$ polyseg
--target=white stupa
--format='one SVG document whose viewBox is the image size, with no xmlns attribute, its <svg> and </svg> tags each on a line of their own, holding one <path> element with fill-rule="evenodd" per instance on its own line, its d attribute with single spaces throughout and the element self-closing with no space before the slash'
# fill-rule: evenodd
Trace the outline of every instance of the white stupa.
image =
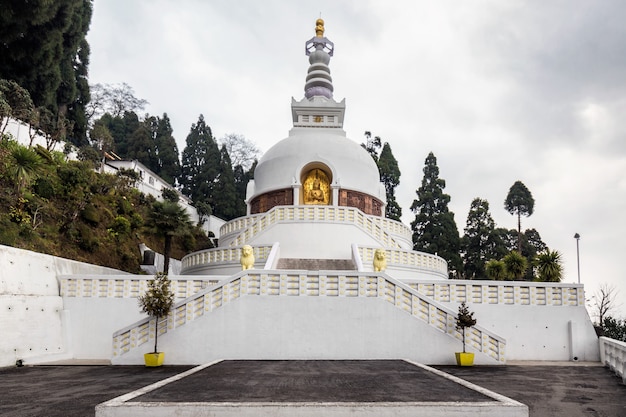
<svg viewBox="0 0 626 417">
<path fill-rule="evenodd" d="M 447 279 L 447 264 L 441 257 L 412 251 L 411 230 L 401 223 L 384 218 L 386 202 L 384 185 L 380 181 L 378 168 L 370 155 L 356 142 L 348 138 L 343 128 L 345 101 L 337 102 L 333 97 L 333 86 L 329 66 L 335 45 L 324 36 L 324 22 L 319 18 L 316 23 L 316 36 L 306 42 L 305 50 L 310 64 L 304 88 L 304 98 L 299 101 L 291 99 L 293 126 L 288 136 L 269 149 L 260 160 L 247 189 L 248 216 L 228 222 L 221 230 L 218 248 L 239 248 L 243 245 L 250 245 L 255 249 L 256 267 L 274 269 L 349 269 L 365 271 L 372 270 L 374 249 L 384 249 L 387 260 L 387 274 L 398 277 Z M 183 263 L 183 274 L 221 274 L 234 272 L 233 268 L 218 262 L 210 255 L 214 250 L 190 255 Z M 275 255 L 268 260 L 266 253 L 268 247 L 275 247 Z M 190 261 L 201 257 L 207 261 Z"/>
<path fill-rule="evenodd" d="M 343 128 L 345 102 L 333 99 L 333 86 L 328 65 L 335 45 L 324 36 L 324 21 L 316 20 L 316 36 L 305 43 L 310 64 L 301 101 L 292 100 L 293 127 L 288 137 L 275 144 L 260 160 L 247 190 L 247 215 L 230 221 L 220 228 L 219 247 L 192 253 L 182 259 L 182 275 L 171 277 L 177 301 L 173 312 L 159 323 L 159 348 L 166 352 L 166 364 L 204 363 L 220 359 L 405 359 L 431 364 L 454 363 L 454 353 L 462 348 L 462 336 L 454 320 L 463 301 L 476 313 L 478 324 L 466 330 L 468 350 L 476 354 L 476 364 L 504 364 L 508 360 L 599 360 L 598 342 L 585 308 L 582 284 L 449 280 L 446 261 L 436 255 L 412 251 L 411 229 L 401 223 L 385 218 L 385 192 L 374 160 L 358 143 L 347 138 Z M 104 283 L 66 278 L 66 302 L 94 316 L 107 318 L 100 335 L 113 328 L 113 364 L 140 364 L 154 336 L 154 321 L 144 317 L 134 322 L 128 318 L 136 308 L 133 297 L 140 292 L 146 278 L 112 279 L 106 288 L 120 299 L 115 310 L 101 308 L 91 298 Z M 96 356 L 95 348 L 76 343 L 87 354 Z M 83 334 L 85 330 L 77 325 L 74 334 Z"/>
</svg>

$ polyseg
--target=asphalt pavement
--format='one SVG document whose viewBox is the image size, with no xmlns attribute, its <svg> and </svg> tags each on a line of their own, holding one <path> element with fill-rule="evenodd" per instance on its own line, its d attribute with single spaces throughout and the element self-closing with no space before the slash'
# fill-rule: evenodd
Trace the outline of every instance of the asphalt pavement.
<svg viewBox="0 0 626 417">
<path fill-rule="evenodd" d="M 197 374 L 198 381 L 189 380 L 190 384 L 167 387 L 171 392 L 161 391 L 159 395 L 169 395 L 170 400 L 225 401 L 372 401 L 457 400 L 458 390 L 417 371 L 401 361 L 226 361 Z M 0 368 L 0 415 L 7 417 L 61 417 L 94 416 L 97 404 L 190 369 L 190 366 L 165 366 L 154 369 L 137 366 L 49 365 Z M 599 364 L 553 363 L 547 364 L 492 366 L 476 366 L 469 368 L 442 366 L 436 368 L 528 405 L 532 417 L 568 416 L 626 417 L 626 387 L 620 379 Z M 360 367 L 348 366 L 356 362 Z"/>
</svg>

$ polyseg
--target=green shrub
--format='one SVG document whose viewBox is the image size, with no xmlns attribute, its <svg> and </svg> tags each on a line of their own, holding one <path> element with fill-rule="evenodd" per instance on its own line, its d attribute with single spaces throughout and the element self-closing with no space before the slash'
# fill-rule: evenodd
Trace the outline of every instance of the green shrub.
<svg viewBox="0 0 626 417">
<path fill-rule="evenodd" d="M 50 199 L 55 195 L 55 191 L 53 183 L 48 178 L 43 177 L 37 179 L 33 187 L 34 193 L 43 198 Z"/>
<path fill-rule="evenodd" d="M 83 219 L 88 223 L 95 226 L 99 224 L 101 219 L 100 218 L 100 214 L 98 210 L 93 205 L 89 204 L 84 207 L 81 213 L 81 218 Z"/>
<path fill-rule="evenodd" d="M 123 216 L 118 216 L 114 219 L 113 223 L 108 230 L 113 235 L 116 237 L 121 236 L 128 236 L 131 231 L 131 224 L 129 220 Z"/>
</svg>

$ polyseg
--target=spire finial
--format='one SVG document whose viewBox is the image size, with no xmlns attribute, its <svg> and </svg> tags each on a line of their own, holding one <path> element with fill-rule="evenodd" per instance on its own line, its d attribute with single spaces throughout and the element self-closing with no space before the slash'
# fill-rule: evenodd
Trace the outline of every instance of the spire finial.
<svg viewBox="0 0 626 417">
<path fill-rule="evenodd" d="M 315 31 L 316 33 L 316 37 L 322 38 L 324 35 L 324 20 L 320 18 L 319 17 L 316 21 L 316 26 Z"/>
</svg>

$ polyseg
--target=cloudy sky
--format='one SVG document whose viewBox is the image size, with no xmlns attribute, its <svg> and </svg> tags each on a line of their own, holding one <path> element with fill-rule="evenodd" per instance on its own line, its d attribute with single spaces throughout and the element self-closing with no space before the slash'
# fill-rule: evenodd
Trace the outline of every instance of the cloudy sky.
<svg viewBox="0 0 626 417">
<path fill-rule="evenodd" d="M 548 246 L 563 253 L 566 282 L 578 282 L 575 232 L 580 234 L 580 276 L 590 298 L 601 284 L 615 285 L 620 291 L 617 301 L 623 305 L 617 315 L 626 316 L 626 249 L 626 24 L 626 2 L 619 0 L 582 0 L 524 1 L 474 0 L 470 1 L 210 0 L 148 1 L 96 0 L 89 38 L 91 48 L 90 83 L 129 83 L 137 96 L 150 102 L 145 110 L 153 115 L 169 114 L 181 152 L 191 125 L 202 113 L 217 139 L 231 132 L 243 135 L 265 151 L 288 134 L 291 127 L 290 98 L 301 100 L 308 63 L 303 44 L 314 35 L 314 22 L 320 15 L 326 21 L 326 36 L 336 44 L 331 66 L 336 100 L 347 99 L 345 129 L 349 137 L 360 143 L 366 130 L 390 143 L 403 175 L 397 193 L 406 225 L 414 218 L 409 209 L 422 178 L 425 157 L 433 151 L 462 235 L 471 201 L 477 197 L 488 200 L 493 218 L 499 227 L 516 228 L 516 219 L 502 208 L 511 184 L 520 179 L 535 198 L 535 214 L 522 220 L 522 228 L 536 228 Z"/>
</svg>

